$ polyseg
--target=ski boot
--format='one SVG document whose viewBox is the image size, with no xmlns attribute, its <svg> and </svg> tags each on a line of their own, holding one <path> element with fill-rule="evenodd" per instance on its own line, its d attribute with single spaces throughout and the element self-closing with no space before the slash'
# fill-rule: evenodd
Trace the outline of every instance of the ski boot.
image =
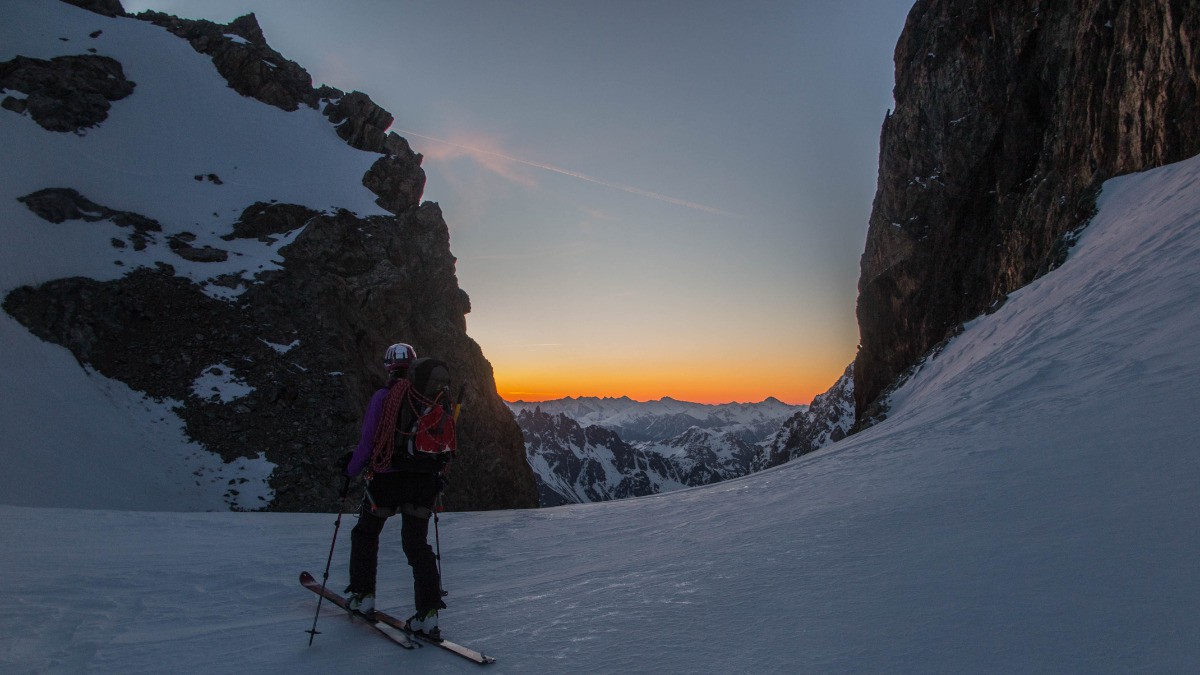
<svg viewBox="0 0 1200 675">
<path fill-rule="evenodd" d="M 358 613 L 368 617 L 374 616 L 374 602 L 375 598 L 373 593 L 351 593 L 348 599 L 348 603 L 350 611 Z"/>
<path fill-rule="evenodd" d="M 423 613 L 419 612 L 410 617 L 406 622 L 409 631 L 425 637 L 434 641 L 441 641 L 441 634 L 438 625 L 438 610 L 434 609 Z"/>
</svg>

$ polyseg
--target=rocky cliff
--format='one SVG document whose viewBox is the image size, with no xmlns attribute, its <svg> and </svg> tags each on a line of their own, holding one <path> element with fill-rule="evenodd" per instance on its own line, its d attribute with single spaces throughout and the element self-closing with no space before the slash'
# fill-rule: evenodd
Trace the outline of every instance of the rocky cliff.
<svg viewBox="0 0 1200 675">
<path fill-rule="evenodd" d="M 446 498 L 447 508 L 465 510 L 537 506 L 537 495 L 519 427 L 496 391 L 490 364 L 466 331 L 467 295 L 458 287 L 448 228 L 438 204 L 420 202 L 425 180 L 420 158 L 399 135 L 387 132 L 393 117 L 363 94 L 313 86 L 307 71 L 269 48 L 252 14 L 225 25 L 147 13 L 136 18 L 162 26 L 211 59 L 217 71 L 237 93 L 286 111 L 319 109 L 347 145 L 378 157 L 360 179 L 386 215 L 360 216 L 346 209 L 319 209 L 265 198 L 248 202 L 228 227 L 182 226 L 109 205 L 128 202 L 121 194 L 80 191 L 69 185 L 45 185 L 19 199 L 46 227 L 66 222 L 96 222 L 126 232 L 97 257 L 160 248 L 164 255 L 157 264 L 134 266 L 113 280 L 73 277 L 17 288 L 4 298 L 4 309 L 39 337 L 65 346 L 81 364 L 157 398 L 176 400 L 188 435 L 227 460 L 262 455 L 276 466 L 270 480 L 276 510 L 336 509 L 341 483 L 333 464 L 356 444 L 364 406 L 383 379 L 380 359 L 388 343 L 409 341 L 421 355 L 441 358 L 451 365 L 454 389 L 465 397 L 457 459 Z M 26 115 L 47 131 L 83 135 L 121 114 L 121 98 L 140 96 L 136 82 L 126 82 L 119 61 L 93 53 L 47 60 L 20 57 L 0 64 L 0 86 L 10 93 L 0 114 Z M 181 273 L 186 265 L 223 269 L 257 246 L 272 251 L 277 263 L 243 273 Z M 244 392 L 233 401 L 198 390 L 196 383 L 212 372 L 235 375 Z M 131 21 L 116 0 L 69 2 L 120 21 Z M 195 174 L 194 180 L 217 191 L 225 182 L 219 174 Z"/>
<path fill-rule="evenodd" d="M 856 409 L 860 426 L 886 413 L 878 404 L 884 391 L 964 322 L 1003 302 L 1007 294 L 1057 266 L 1063 259 L 1072 232 L 1089 220 L 1103 179 L 1184 159 L 1200 152 L 1200 51 L 1200 3 L 1195 0 L 1066 0 L 1052 3 L 1027 0 L 999 3 L 970 0 L 918 0 L 896 48 L 895 110 L 883 122 L 878 183 L 861 270 L 857 312 L 862 340 L 855 367 Z"/>
<path fill-rule="evenodd" d="M 837 382 L 826 391 L 815 397 L 807 408 L 788 419 L 774 435 L 764 443 L 767 450 L 767 466 L 776 466 L 845 438 L 854 426 L 855 416 L 853 377 L 853 362 L 847 368 Z"/>
</svg>

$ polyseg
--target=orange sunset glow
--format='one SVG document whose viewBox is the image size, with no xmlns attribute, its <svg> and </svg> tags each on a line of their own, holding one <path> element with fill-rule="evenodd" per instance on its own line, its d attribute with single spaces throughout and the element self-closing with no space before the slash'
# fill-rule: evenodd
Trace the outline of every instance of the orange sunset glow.
<svg viewBox="0 0 1200 675">
<path fill-rule="evenodd" d="M 521 369 L 495 368 L 497 390 L 506 401 L 541 401 L 572 397 L 628 397 L 641 401 L 655 400 L 665 397 L 700 403 L 758 402 L 772 396 L 789 404 L 808 404 L 814 396 L 827 390 L 842 374 L 846 364 L 828 367 L 815 366 L 806 371 L 778 370 L 773 372 L 769 364 L 713 363 L 703 367 L 681 365 L 650 370 L 614 370 L 597 365 L 559 369 L 547 364 L 527 364 Z"/>
</svg>

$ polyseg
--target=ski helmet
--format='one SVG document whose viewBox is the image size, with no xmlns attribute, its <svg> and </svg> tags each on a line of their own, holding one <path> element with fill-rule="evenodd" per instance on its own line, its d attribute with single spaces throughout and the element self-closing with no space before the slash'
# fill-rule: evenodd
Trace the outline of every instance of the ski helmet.
<svg viewBox="0 0 1200 675">
<path fill-rule="evenodd" d="M 397 343 L 388 347 L 385 353 L 384 362 L 385 369 L 390 372 L 406 369 L 416 357 L 415 349 L 410 345 L 405 343 Z"/>
</svg>

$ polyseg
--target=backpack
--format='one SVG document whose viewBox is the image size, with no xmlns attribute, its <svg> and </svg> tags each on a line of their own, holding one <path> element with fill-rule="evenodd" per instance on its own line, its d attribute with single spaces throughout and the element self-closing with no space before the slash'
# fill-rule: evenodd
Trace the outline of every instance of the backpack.
<svg viewBox="0 0 1200 675">
<path fill-rule="evenodd" d="M 398 414 L 391 466 L 393 470 L 420 473 L 438 473 L 448 464 L 456 449 L 456 431 L 449 386 L 450 380 L 447 364 L 439 360 L 430 358 L 418 358 L 411 363 L 407 376 L 408 388 Z"/>
</svg>

